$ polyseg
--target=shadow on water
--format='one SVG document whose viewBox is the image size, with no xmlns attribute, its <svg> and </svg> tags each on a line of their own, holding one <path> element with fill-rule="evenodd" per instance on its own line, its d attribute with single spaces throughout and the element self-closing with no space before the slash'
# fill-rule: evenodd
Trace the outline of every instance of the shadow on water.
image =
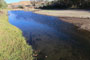
<svg viewBox="0 0 90 60">
<path fill-rule="evenodd" d="M 9 14 L 9 22 L 13 25 L 14 25 L 20 29 L 22 30 L 24 36 L 29 44 L 32 45 L 32 46 L 35 51 L 36 54 L 36 52 L 38 53 L 37 58 L 37 60 L 90 60 L 90 33 L 82 30 L 82 31 L 76 29 L 76 27 L 71 24 L 64 22 L 63 21 L 58 19 L 58 18 L 51 16 L 42 15 L 33 13 L 32 12 L 18 11 L 10 11 L 8 12 Z"/>
</svg>

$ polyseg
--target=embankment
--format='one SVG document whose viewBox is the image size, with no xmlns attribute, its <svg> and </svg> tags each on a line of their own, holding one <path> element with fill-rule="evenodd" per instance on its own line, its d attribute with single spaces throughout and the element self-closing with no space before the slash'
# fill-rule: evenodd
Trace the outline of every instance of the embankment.
<svg viewBox="0 0 90 60">
<path fill-rule="evenodd" d="M 58 17 L 59 19 L 66 22 L 71 23 L 78 27 L 80 29 L 82 29 L 90 31 L 90 10 L 36 10 L 38 11 L 33 11 L 36 13 L 45 15 L 54 16 Z"/>
<path fill-rule="evenodd" d="M 27 44 L 24 37 L 22 36 L 22 32 L 17 28 L 14 26 L 10 24 L 9 24 L 8 20 L 8 16 L 6 15 L 6 11 L 4 11 L 4 13 L 0 15 L 0 60 L 33 60 L 32 53 L 33 52 L 32 47 Z"/>
</svg>

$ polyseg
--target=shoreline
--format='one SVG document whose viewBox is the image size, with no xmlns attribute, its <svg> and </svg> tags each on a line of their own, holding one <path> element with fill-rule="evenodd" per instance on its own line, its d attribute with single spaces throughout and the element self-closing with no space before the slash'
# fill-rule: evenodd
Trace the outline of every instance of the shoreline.
<svg viewBox="0 0 90 60">
<path fill-rule="evenodd" d="M 37 10 L 37 11 L 31 11 L 38 14 L 42 14 L 42 15 L 54 16 L 65 22 L 70 23 L 76 26 L 76 27 L 78 27 L 78 29 L 82 29 L 87 31 L 90 31 L 90 17 L 79 17 L 79 16 L 77 17 L 77 16 L 74 16 L 74 17 L 73 16 L 60 16 L 59 15 L 58 16 L 56 15 L 56 16 L 54 14 L 51 15 L 51 12 L 47 14 L 47 13 L 45 13 L 46 11 L 45 12 L 39 12 L 43 10 L 39 10 L 39 11 Z M 53 13 L 53 12 L 52 13 Z"/>
<path fill-rule="evenodd" d="M 23 60 L 24 59 L 28 60 L 29 58 L 29 60 L 33 60 L 33 55 L 32 57 L 33 51 L 33 50 L 31 46 L 32 45 L 27 44 L 26 40 L 22 34 L 22 31 L 18 28 L 14 26 L 11 24 L 10 24 L 8 15 L 7 14 L 8 9 L 3 9 L 3 15 L 1 12 L 0 15 L 1 13 L 0 18 L 0 51 L 1 55 L 0 56 L 0 60 L 12 60 L 12 58 L 15 59 L 19 59 Z M 26 57 L 27 55 L 27 58 Z"/>
<path fill-rule="evenodd" d="M 53 16 L 59 18 L 61 20 L 65 22 L 73 24 L 74 26 L 78 27 L 78 29 L 83 29 L 83 30 L 90 31 L 90 11 L 84 11 L 84 10 L 64 10 L 63 12 L 62 10 L 41 10 L 41 9 L 31 9 L 31 10 L 23 10 L 23 11 L 30 11 L 37 14 L 41 14 L 41 15 Z M 66 15 L 64 16 L 64 14 L 70 14 L 66 16 Z M 81 14 L 78 15 L 77 13 L 79 13 L 80 12 Z M 60 13 L 62 13 L 63 15 L 61 15 Z M 88 15 L 84 15 L 88 13 Z M 58 12 L 59 14 L 57 15 Z M 83 16 L 82 14 L 84 14 Z M 17 10 L 17 9 L 14 9 Z M 78 16 L 81 15 L 81 16 Z M 83 13 L 83 12 L 85 12 Z M 84 14 L 84 13 L 86 13 Z M 59 11 L 60 11 L 60 12 Z M 66 12 L 66 13 L 65 13 Z M 60 15 L 59 15 L 60 14 Z"/>
<path fill-rule="evenodd" d="M 59 19 L 68 23 L 70 23 L 76 26 L 77 28 L 78 26 L 78 29 L 82 30 L 81 29 L 88 31 L 90 31 L 90 19 L 86 18 L 82 18 L 70 17 L 58 17 Z"/>
</svg>

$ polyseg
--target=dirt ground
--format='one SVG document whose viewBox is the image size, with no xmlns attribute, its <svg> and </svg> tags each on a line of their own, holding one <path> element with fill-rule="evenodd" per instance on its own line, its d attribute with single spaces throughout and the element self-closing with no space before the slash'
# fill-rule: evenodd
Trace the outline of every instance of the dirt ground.
<svg viewBox="0 0 90 60">
<path fill-rule="evenodd" d="M 46 15 L 58 17 L 59 19 L 66 22 L 71 23 L 80 28 L 81 29 L 87 30 L 90 31 L 90 11 L 88 10 L 35 10 L 37 11 L 33 11 L 36 13 Z"/>
<path fill-rule="evenodd" d="M 90 18 L 90 10 L 39 10 L 37 11 L 36 9 L 35 13 L 46 14 L 47 15 L 56 16 L 60 17 L 58 16 L 63 17 L 72 17 L 85 18 Z"/>
<path fill-rule="evenodd" d="M 80 28 L 81 29 L 87 30 L 90 31 L 90 18 L 81 18 L 69 17 L 59 17 L 61 21 L 62 20 L 66 22 L 71 23 Z"/>
</svg>

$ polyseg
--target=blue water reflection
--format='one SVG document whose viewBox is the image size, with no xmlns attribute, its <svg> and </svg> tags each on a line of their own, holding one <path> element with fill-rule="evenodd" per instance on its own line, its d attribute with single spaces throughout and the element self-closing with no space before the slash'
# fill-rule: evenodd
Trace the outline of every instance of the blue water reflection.
<svg viewBox="0 0 90 60">
<path fill-rule="evenodd" d="M 88 56 L 89 56 L 88 53 L 90 53 L 90 52 L 88 52 L 90 49 L 89 50 L 90 45 L 89 45 L 88 41 L 90 38 L 90 36 L 88 36 L 84 38 L 84 35 L 83 35 L 76 30 L 75 29 L 73 25 L 62 21 L 55 17 L 51 16 L 42 15 L 33 13 L 32 12 L 18 11 L 10 11 L 8 12 L 9 14 L 9 22 L 13 25 L 17 27 L 22 30 L 23 34 L 27 41 L 27 43 L 31 44 L 34 50 L 36 50 L 40 53 L 39 54 L 37 58 L 39 60 L 79 60 L 90 59 Z"/>
</svg>

